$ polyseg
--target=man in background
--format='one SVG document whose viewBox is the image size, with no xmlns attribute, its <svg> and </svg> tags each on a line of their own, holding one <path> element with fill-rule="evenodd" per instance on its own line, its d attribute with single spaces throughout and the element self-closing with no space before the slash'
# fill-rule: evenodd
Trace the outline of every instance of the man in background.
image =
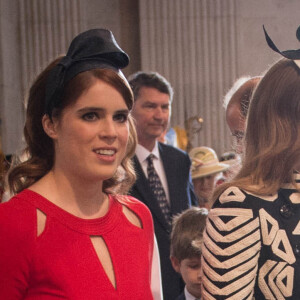
<svg viewBox="0 0 300 300">
<path fill-rule="evenodd" d="M 172 217 L 196 203 L 196 198 L 193 191 L 193 187 L 190 174 L 190 169 L 191 163 L 188 154 L 174 147 L 156 141 L 166 129 L 170 119 L 173 90 L 169 82 L 162 76 L 155 72 L 137 72 L 129 77 L 128 80 L 133 90 L 135 99 L 132 111 L 132 114 L 135 120 L 138 138 L 138 145 L 136 150 L 136 154 L 133 161 L 137 175 L 137 180 L 135 184 L 131 189 L 130 194 L 146 204 L 149 208 L 153 217 L 156 237 L 160 254 L 162 283 L 164 300 L 173 300 L 183 291 L 184 285 L 182 280 L 172 267 L 170 259 L 170 237 Z"/>
<path fill-rule="evenodd" d="M 226 113 L 226 121 L 229 128 L 234 139 L 233 142 L 233 148 L 234 152 L 228 156 L 229 152 L 223 153 L 221 156 L 221 162 L 231 165 L 229 169 L 226 173 L 227 180 L 229 180 L 235 176 L 240 169 L 241 165 L 241 155 L 243 152 L 243 141 L 246 125 L 246 121 L 248 110 L 253 92 L 260 80 L 261 76 L 254 77 L 246 76 L 247 77 L 242 77 L 237 80 L 226 94 L 223 101 L 223 105 L 225 109 Z"/>
<path fill-rule="evenodd" d="M 259 76 L 255 77 L 251 77 L 242 77 L 238 79 L 227 93 L 224 98 L 223 105 L 226 111 L 226 121 L 233 136 L 235 140 L 234 148 L 237 153 L 242 153 L 243 151 L 242 141 L 244 136 L 246 121 L 247 114 L 250 103 L 251 97 L 256 86 L 262 77 Z"/>
</svg>

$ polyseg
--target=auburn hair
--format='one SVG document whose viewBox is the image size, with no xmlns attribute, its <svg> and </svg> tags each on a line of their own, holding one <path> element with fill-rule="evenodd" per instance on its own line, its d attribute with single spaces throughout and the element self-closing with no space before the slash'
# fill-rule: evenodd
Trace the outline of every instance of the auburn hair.
<svg viewBox="0 0 300 300">
<path fill-rule="evenodd" d="M 55 156 L 55 152 L 53 140 L 45 133 L 42 124 L 42 119 L 45 113 L 45 94 L 47 78 L 52 69 L 57 65 L 61 58 L 61 56 L 51 63 L 36 79 L 30 89 L 26 103 L 26 120 L 24 130 L 24 135 L 26 143 L 26 147 L 21 159 L 16 157 L 8 174 L 8 183 L 10 191 L 14 194 L 19 192 L 28 187 L 38 180 L 51 170 L 54 164 Z M 50 118 L 54 117 L 59 119 L 64 108 L 76 101 L 80 97 L 82 93 L 88 89 L 99 79 L 110 85 L 120 92 L 129 110 L 131 110 L 133 103 L 133 93 L 126 79 L 121 75 L 110 69 L 93 69 L 78 74 L 66 84 L 60 103 L 53 111 Z M 127 193 L 127 192 L 136 179 L 134 169 L 131 162 L 131 157 L 134 155 L 137 142 L 137 138 L 135 129 L 131 115 L 129 115 L 129 136 L 126 154 L 113 178 L 103 181 L 103 190 L 112 193 Z"/>
</svg>

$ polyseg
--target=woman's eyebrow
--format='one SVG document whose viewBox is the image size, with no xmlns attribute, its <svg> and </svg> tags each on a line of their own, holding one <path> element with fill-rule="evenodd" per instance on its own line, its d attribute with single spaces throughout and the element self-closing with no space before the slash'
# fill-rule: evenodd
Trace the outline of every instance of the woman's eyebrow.
<svg viewBox="0 0 300 300">
<path fill-rule="evenodd" d="M 106 110 L 106 109 L 99 107 L 84 107 L 80 109 L 76 112 L 81 113 L 83 113 L 92 111 L 99 112 L 105 112 Z M 118 109 L 120 110 L 116 110 L 115 113 L 122 113 L 129 114 L 129 109 Z"/>
<path fill-rule="evenodd" d="M 119 109 L 121 110 L 116 110 L 116 113 L 124 113 L 129 114 L 129 109 Z"/>
<path fill-rule="evenodd" d="M 78 110 L 79 113 L 89 111 L 105 111 L 105 109 L 100 107 L 84 107 Z"/>
</svg>

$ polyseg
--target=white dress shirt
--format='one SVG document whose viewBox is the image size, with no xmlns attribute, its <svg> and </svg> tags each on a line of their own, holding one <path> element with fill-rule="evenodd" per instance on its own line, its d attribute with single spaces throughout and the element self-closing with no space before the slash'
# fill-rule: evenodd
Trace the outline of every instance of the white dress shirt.
<svg viewBox="0 0 300 300">
<path fill-rule="evenodd" d="M 170 204 L 169 190 L 166 176 L 162 160 L 161 159 L 158 147 L 158 142 L 156 142 L 154 148 L 151 152 L 146 149 L 142 145 L 138 144 L 136 150 L 136 155 L 146 177 L 147 178 L 148 178 L 147 169 L 148 163 L 147 159 L 148 157 L 151 153 L 154 155 L 153 164 L 156 171 L 159 177 L 165 192 L 167 200 Z"/>
<path fill-rule="evenodd" d="M 200 298 L 196 298 L 196 297 L 189 293 L 186 287 L 186 285 L 184 291 L 184 292 L 186 300 L 198 300 L 199 299 L 200 300 Z"/>
<path fill-rule="evenodd" d="M 169 193 L 167 181 L 163 165 L 160 155 L 158 147 L 158 143 L 156 142 L 154 149 L 150 152 L 145 148 L 138 143 L 136 150 L 136 155 L 146 177 L 148 178 L 147 170 L 148 164 L 147 157 L 152 153 L 154 155 L 153 164 L 156 171 L 160 179 L 164 189 L 168 202 L 170 203 L 169 197 Z M 154 246 L 152 266 L 151 287 L 154 299 L 155 300 L 163 300 L 162 291 L 161 278 L 160 261 L 159 252 L 156 237 L 154 237 Z"/>
</svg>

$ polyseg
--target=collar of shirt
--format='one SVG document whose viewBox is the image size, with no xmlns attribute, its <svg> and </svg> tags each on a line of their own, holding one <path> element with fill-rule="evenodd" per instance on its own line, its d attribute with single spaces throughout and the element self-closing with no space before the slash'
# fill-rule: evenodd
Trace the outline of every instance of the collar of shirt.
<svg viewBox="0 0 300 300">
<path fill-rule="evenodd" d="M 154 148 L 151 152 L 142 146 L 143 145 L 137 144 L 136 151 L 136 155 L 140 163 L 143 163 L 151 153 L 158 159 L 160 159 L 160 155 L 158 147 L 158 142 L 156 142 Z"/>
<path fill-rule="evenodd" d="M 189 293 L 186 287 L 186 285 L 184 291 L 184 292 L 186 300 L 195 300 L 199 299 L 200 300 L 200 298 L 197 298 Z"/>
</svg>

